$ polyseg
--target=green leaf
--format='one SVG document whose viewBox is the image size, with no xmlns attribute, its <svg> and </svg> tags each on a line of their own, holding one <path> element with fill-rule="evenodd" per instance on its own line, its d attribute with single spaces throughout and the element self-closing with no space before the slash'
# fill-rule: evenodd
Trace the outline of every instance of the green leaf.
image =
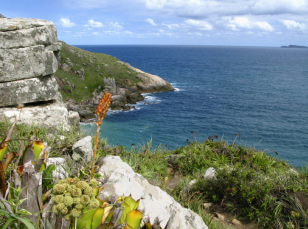
<svg viewBox="0 0 308 229">
<path fill-rule="evenodd" d="M 29 219 L 20 217 L 15 215 L 15 214 L 8 213 L 6 210 L 1 210 L 0 208 L 0 212 L 4 213 L 4 214 L 9 216 L 10 217 L 8 221 L 12 218 L 15 220 L 17 220 L 21 222 L 29 229 L 35 229 L 35 228 L 31 222 L 30 223 Z M 8 228 L 9 225 L 8 225 L 5 227 L 3 228 Z M 11 224 L 10 221 L 9 224 Z"/>
<path fill-rule="evenodd" d="M 92 222 L 93 216 L 95 213 L 97 209 L 93 209 L 89 210 L 86 208 L 84 208 L 83 212 L 84 212 L 83 216 L 81 218 L 77 218 L 77 229 L 82 229 L 86 228 L 88 229 L 92 229 Z"/>
<path fill-rule="evenodd" d="M 98 226 L 102 224 L 102 217 L 103 219 L 105 209 L 103 208 L 98 208 L 94 214 L 93 217 L 92 224 L 92 228 L 94 229 L 98 227 Z"/>
<path fill-rule="evenodd" d="M 12 218 L 9 218 L 5 224 L 4 223 L 3 229 L 9 228 L 10 225 L 14 223 L 15 220 L 16 222 L 16 219 L 15 219 L 11 217 Z"/>
<path fill-rule="evenodd" d="M 123 224 L 125 222 L 127 214 L 131 211 L 131 209 L 129 205 L 127 203 L 123 202 L 121 206 L 122 207 L 124 207 L 124 210 L 122 215 L 119 221 L 119 224 Z"/>
<path fill-rule="evenodd" d="M 31 215 L 33 214 L 28 211 L 24 209 L 21 209 L 17 211 L 20 215 Z"/>
<path fill-rule="evenodd" d="M 43 172 L 42 179 L 43 177 L 43 184 L 42 186 L 43 190 L 48 189 L 48 190 L 52 188 L 54 185 L 53 183 L 52 185 L 53 178 L 52 173 L 56 168 L 56 166 L 52 164 L 50 164 Z"/>
</svg>

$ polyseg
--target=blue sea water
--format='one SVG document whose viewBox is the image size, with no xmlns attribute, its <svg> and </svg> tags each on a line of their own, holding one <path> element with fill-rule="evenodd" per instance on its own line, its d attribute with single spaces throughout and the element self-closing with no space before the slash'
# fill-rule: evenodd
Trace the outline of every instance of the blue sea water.
<svg viewBox="0 0 308 229">
<path fill-rule="evenodd" d="M 101 137 L 107 138 L 110 145 L 122 145 L 130 149 L 131 144 L 142 145 L 152 138 L 154 147 L 159 144 L 167 145 L 168 149 L 174 149 L 188 144 L 187 139 L 194 142 L 194 136 L 190 131 L 194 131 L 198 141 L 203 141 L 212 135 L 217 135 L 231 144 L 234 140 L 237 133 L 241 133 L 235 142 L 239 145 L 254 147 L 259 150 L 264 150 L 270 155 L 275 155 L 274 151 L 278 152 L 279 156 L 295 166 L 306 165 L 308 158 L 308 49 L 286 49 L 270 47 L 238 47 L 206 46 L 114 46 L 110 45 L 84 46 L 79 47 L 88 51 L 109 54 L 146 72 L 160 76 L 170 82 L 176 90 L 172 92 L 146 94 L 146 100 L 137 104 L 137 110 L 126 112 L 109 112 L 102 125 Z M 84 124 L 81 130 L 94 135 L 95 125 Z"/>
</svg>

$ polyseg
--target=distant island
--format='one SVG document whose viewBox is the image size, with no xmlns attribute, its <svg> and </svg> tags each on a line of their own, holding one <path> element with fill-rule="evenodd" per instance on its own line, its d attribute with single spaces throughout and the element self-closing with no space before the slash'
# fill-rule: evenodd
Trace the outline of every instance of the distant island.
<svg viewBox="0 0 308 229">
<path fill-rule="evenodd" d="M 302 46 L 294 45 L 290 45 L 288 46 L 281 46 L 281 48 L 308 48 L 307 46 Z"/>
</svg>

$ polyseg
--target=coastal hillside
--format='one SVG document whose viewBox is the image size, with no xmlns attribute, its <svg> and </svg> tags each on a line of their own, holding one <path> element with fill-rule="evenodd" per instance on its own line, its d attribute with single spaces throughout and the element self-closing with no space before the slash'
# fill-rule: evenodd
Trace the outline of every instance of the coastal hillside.
<svg viewBox="0 0 308 229">
<path fill-rule="evenodd" d="M 97 105 L 103 91 L 107 91 L 113 94 L 111 108 L 115 110 L 127 110 L 133 108 L 132 106 L 127 106 L 128 103 L 132 104 L 144 99 L 141 93 L 161 91 L 167 91 L 174 90 L 171 84 L 159 77 L 142 71 L 109 55 L 98 53 L 89 52 L 62 42 L 62 49 L 58 58 L 59 68 L 55 75 L 59 86 L 59 90 L 64 100 L 67 104 L 70 110 L 78 111 L 81 117 L 88 118 L 92 116 L 89 112 L 85 112 L 88 108 L 90 111 L 94 109 L 91 105 Z"/>
</svg>

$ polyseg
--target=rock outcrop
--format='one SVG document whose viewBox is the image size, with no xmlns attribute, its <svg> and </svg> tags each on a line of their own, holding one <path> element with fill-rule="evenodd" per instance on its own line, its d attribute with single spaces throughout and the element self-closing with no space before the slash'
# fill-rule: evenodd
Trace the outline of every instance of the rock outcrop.
<svg viewBox="0 0 308 229">
<path fill-rule="evenodd" d="M 170 83 L 160 77 L 156 75 L 151 74 L 144 72 L 141 70 L 131 66 L 130 64 L 121 61 L 117 61 L 122 64 L 123 64 L 129 68 L 137 72 L 138 73 L 137 78 L 139 78 L 142 82 L 137 83 L 137 87 L 139 92 L 144 93 L 160 92 L 167 91 L 173 91 L 174 89 Z"/>
<path fill-rule="evenodd" d="M 57 30 L 53 22 L 38 19 L 18 18 L 11 19 L 7 18 L 0 18 L 0 121 L 6 118 L 12 121 L 16 120 L 30 124 L 34 123 L 45 126 L 55 126 L 62 125 L 65 129 L 69 129 L 69 119 L 73 119 L 68 115 L 73 115 L 75 120 L 76 113 L 69 113 L 65 105 L 62 101 L 61 95 L 58 91 L 58 84 L 53 74 L 57 71 L 58 67 L 57 57 L 62 45 L 57 39 Z M 22 108 L 20 111 L 17 107 Z"/>
<path fill-rule="evenodd" d="M 183 207 L 164 191 L 159 188 L 159 187 L 151 185 L 148 181 L 139 174 L 135 173 L 129 165 L 124 162 L 117 156 L 105 156 L 103 165 L 98 172 L 107 179 L 106 183 L 103 185 L 103 189 L 100 195 L 106 196 L 115 195 L 122 196 L 123 194 L 127 196 L 130 195 L 136 200 L 141 198 L 139 208 L 143 211 L 145 216 L 149 216 L 151 224 L 152 224 L 157 216 L 163 229 L 168 224 L 168 229 L 206 229 L 208 228 L 204 223 L 201 217 L 192 211 Z M 168 223 L 170 219 L 171 223 Z"/>
</svg>

